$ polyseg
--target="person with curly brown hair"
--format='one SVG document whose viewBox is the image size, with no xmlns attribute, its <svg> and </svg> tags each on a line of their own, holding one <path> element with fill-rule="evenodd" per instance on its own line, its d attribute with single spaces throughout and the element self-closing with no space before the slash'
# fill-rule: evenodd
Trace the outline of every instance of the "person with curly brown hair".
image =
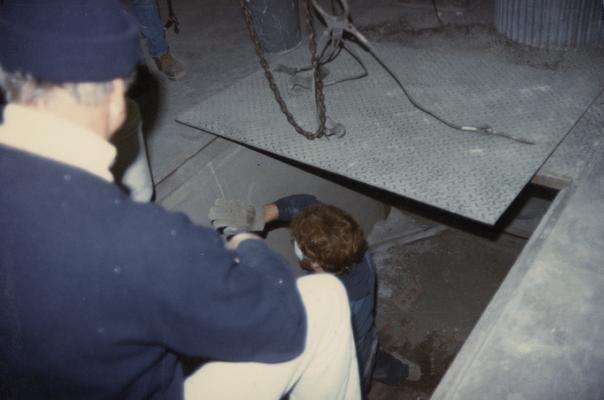
<svg viewBox="0 0 604 400">
<path fill-rule="evenodd" d="M 299 194 L 285 197 L 264 206 L 255 206 L 232 200 L 218 199 L 209 214 L 215 228 L 227 230 L 227 234 L 248 230 L 259 231 L 263 230 L 266 223 L 277 221 L 289 222 L 295 253 L 300 263 L 300 267 L 308 273 L 327 273 L 336 276 L 345 287 L 350 304 L 352 325 L 363 391 L 367 394 L 372 379 L 391 385 L 397 385 L 406 380 L 415 381 L 421 379 L 421 370 L 418 365 L 395 354 L 391 354 L 379 349 L 375 321 L 375 298 L 376 276 L 362 228 L 348 213 L 334 206 L 320 203 L 314 195 Z"/>
</svg>

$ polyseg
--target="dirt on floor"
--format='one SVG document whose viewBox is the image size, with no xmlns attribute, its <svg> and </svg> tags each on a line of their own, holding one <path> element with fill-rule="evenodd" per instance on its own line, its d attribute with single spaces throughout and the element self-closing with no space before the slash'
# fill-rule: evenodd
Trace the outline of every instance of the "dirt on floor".
<svg viewBox="0 0 604 400">
<path fill-rule="evenodd" d="M 379 332 L 380 344 L 385 350 L 396 353 L 420 364 L 423 372 L 423 378 L 417 383 L 406 382 L 394 388 L 374 381 L 369 400 L 410 399 L 428 399 L 517 257 L 525 243 L 526 239 L 503 233 L 495 239 L 488 239 L 475 232 L 447 227 L 444 231 L 426 239 L 404 244 L 405 240 L 393 240 L 379 245 L 372 251 L 378 277 L 378 295 L 376 311 L 376 321 Z M 406 215 L 405 224 L 416 224 L 422 229 L 427 229 L 422 220 Z M 400 228 L 401 220 L 392 222 Z M 410 237 L 406 232 L 402 237 Z"/>
</svg>

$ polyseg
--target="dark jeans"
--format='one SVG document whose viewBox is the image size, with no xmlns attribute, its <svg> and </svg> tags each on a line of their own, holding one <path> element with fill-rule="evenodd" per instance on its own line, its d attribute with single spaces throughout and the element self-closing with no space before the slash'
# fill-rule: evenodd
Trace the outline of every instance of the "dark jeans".
<svg viewBox="0 0 604 400">
<path fill-rule="evenodd" d="M 160 19 L 159 12 L 157 5 L 157 0 L 131 0 L 132 11 L 138 22 L 140 31 L 146 39 L 149 53 L 151 57 L 157 57 L 168 52 L 168 46 L 165 37 L 164 29 Z"/>
</svg>

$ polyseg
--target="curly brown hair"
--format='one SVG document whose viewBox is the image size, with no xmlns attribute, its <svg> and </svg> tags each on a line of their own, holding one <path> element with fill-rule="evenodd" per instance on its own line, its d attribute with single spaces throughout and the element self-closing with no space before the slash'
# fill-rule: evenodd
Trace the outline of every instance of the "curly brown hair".
<svg viewBox="0 0 604 400">
<path fill-rule="evenodd" d="M 367 247 L 362 228 L 348 213 L 332 205 L 316 204 L 307 207 L 293 218 L 290 225 L 292 237 L 297 242 L 305 257 L 302 263 L 304 269 L 304 261 L 316 262 L 326 272 L 337 274 L 345 273 L 354 265 L 360 262 Z"/>
</svg>

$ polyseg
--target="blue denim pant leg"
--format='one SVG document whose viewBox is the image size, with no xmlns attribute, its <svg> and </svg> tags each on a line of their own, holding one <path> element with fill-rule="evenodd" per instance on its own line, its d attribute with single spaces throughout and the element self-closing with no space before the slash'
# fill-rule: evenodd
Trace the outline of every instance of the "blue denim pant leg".
<svg viewBox="0 0 604 400">
<path fill-rule="evenodd" d="M 157 57 L 168 52 L 168 46 L 165 37 L 165 32 L 162 25 L 156 0 L 132 0 L 132 12 L 138 21 L 140 30 L 147 42 L 149 54 L 153 57 Z"/>
</svg>

